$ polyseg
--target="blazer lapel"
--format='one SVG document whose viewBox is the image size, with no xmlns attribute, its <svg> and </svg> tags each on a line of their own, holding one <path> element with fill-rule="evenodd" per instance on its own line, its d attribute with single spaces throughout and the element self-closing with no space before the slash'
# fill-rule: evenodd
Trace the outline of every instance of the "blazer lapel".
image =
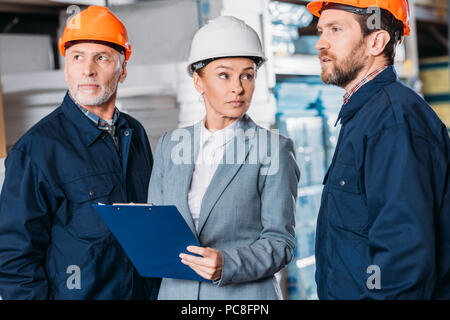
<svg viewBox="0 0 450 320">
<path fill-rule="evenodd" d="M 244 133 L 248 133 L 247 129 L 252 129 L 249 134 L 244 134 L 244 136 L 240 136 L 238 135 L 233 138 L 234 142 L 228 145 L 221 164 L 219 164 L 207 189 L 203 198 L 200 213 L 198 229 L 198 234 L 199 236 L 215 204 L 218 200 L 223 192 L 230 183 L 241 167 L 247 158 L 249 153 L 253 146 L 252 142 L 256 131 L 256 126 L 252 120 L 246 115 L 244 115 L 237 129 Z M 227 152 L 232 152 L 229 147 L 235 147 L 240 143 L 244 143 L 245 149 L 244 156 L 236 157 L 235 152 L 233 152 L 234 158 L 233 164 L 227 164 L 226 160 Z"/>
<path fill-rule="evenodd" d="M 197 232 L 193 221 L 188 202 L 188 194 L 193 174 L 194 169 L 195 159 L 198 149 L 200 133 L 200 127 L 198 123 L 193 126 L 188 127 L 183 129 L 187 129 L 190 135 L 189 142 L 190 146 L 186 145 L 185 148 L 190 148 L 190 162 L 174 165 L 177 169 L 177 174 L 178 180 L 174 182 L 175 189 L 177 193 L 177 206 L 179 209 L 181 214 L 195 236 L 198 238 Z"/>
</svg>

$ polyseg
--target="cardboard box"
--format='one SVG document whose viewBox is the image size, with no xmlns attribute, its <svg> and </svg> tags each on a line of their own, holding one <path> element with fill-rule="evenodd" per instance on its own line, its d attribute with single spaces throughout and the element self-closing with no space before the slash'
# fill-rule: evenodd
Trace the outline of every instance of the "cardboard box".
<svg viewBox="0 0 450 320">
<path fill-rule="evenodd" d="M 449 59 L 448 55 L 443 57 L 439 57 L 422 59 L 420 61 L 420 77 L 423 84 L 422 91 L 424 95 L 444 95 L 450 93 L 450 78 Z"/>
<path fill-rule="evenodd" d="M 415 4 L 418 5 L 431 7 L 439 9 L 447 9 L 448 7 L 448 5 L 447 0 L 415 0 Z"/>
<path fill-rule="evenodd" d="M 445 102 L 441 103 L 432 103 L 431 105 L 433 109 L 449 129 L 450 129 L 450 102 L 445 103 Z"/>
</svg>

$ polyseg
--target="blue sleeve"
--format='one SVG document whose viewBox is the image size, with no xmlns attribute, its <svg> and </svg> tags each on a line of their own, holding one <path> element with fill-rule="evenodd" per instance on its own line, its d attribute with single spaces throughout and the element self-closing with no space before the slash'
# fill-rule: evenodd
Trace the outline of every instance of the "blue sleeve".
<svg viewBox="0 0 450 320">
<path fill-rule="evenodd" d="M 411 131 L 405 126 L 396 126 L 368 139 L 365 162 L 365 183 L 370 229 L 368 233 L 369 255 L 372 265 L 379 268 L 380 288 L 366 291 L 362 298 L 387 299 L 430 299 L 436 284 L 436 242 L 435 217 L 437 206 L 436 190 L 444 184 L 445 175 L 442 175 L 442 168 L 436 157 L 432 142 Z"/>
<path fill-rule="evenodd" d="M 437 219 L 438 230 L 437 245 L 437 253 L 439 257 L 437 266 L 438 278 L 437 288 L 433 297 L 435 299 L 441 299 L 450 300 L 450 141 L 449 134 L 446 127 L 443 124 L 441 131 L 440 137 L 442 137 L 443 145 L 442 149 L 443 149 L 441 160 L 442 166 L 446 168 L 445 173 L 441 176 L 444 180 L 444 185 L 440 207 L 440 213 Z"/>
<path fill-rule="evenodd" d="M 50 239 L 51 219 L 49 213 L 51 203 L 56 201 L 52 198 L 49 185 L 41 170 L 35 166 L 29 157 L 20 151 L 13 149 L 8 156 L 5 163 L 6 171 L 5 178 L 0 199 L 0 295 L 4 300 L 15 299 L 49 299 L 47 274 L 44 269 L 44 260 Z"/>
<path fill-rule="evenodd" d="M 153 158 L 152 149 L 146 132 L 143 126 L 140 124 L 141 140 L 143 144 L 145 152 L 148 162 L 150 168 L 152 169 L 154 160 Z"/>
</svg>

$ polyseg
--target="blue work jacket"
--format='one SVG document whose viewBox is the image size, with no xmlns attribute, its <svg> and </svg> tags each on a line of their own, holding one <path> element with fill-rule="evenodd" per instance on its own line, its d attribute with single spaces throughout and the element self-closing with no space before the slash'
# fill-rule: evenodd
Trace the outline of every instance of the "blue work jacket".
<svg viewBox="0 0 450 320">
<path fill-rule="evenodd" d="M 9 153 L 5 163 L 6 173 L 0 199 L 0 295 L 4 299 L 144 299 L 156 297 L 160 280 L 140 277 L 119 244 L 91 206 L 95 203 L 134 202 L 146 202 L 148 186 L 153 161 L 151 150 L 145 130 L 139 122 L 122 112 L 116 122 L 120 153 L 116 150 L 112 138 L 108 133 L 97 128 L 95 124 L 82 113 L 67 93 L 61 105 L 32 128 L 18 141 Z"/>
<path fill-rule="evenodd" d="M 418 95 L 399 81 L 394 68 L 390 66 L 375 78 L 360 88 L 342 108 L 339 116 L 342 126 L 333 160 L 325 179 L 316 233 L 316 279 L 319 299 L 450 299 L 450 208 L 449 175 L 450 142 L 447 129 L 429 105 Z"/>
</svg>

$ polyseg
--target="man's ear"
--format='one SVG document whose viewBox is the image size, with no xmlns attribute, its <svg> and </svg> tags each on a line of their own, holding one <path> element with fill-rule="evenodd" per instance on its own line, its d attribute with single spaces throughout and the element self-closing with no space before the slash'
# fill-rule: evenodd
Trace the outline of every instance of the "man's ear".
<svg viewBox="0 0 450 320">
<path fill-rule="evenodd" d="M 381 55 L 384 51 L 385 47 L 386 47 L 390 40 L 390 34 L 385 30 L 378 30 L 369 35 L 368 52 L 371 55 L 376 57 L 377 56 Z"/>
<path fill-rule="evenodd" d="M 122 83 L 123 83 L 127 76 L 127 61 L 124 61 L 122 67 L 122 73 L 119 79 L 119 82 Z"/>
<path fill-rule="evenodd" d="M 66 83 L 68 83 L 67 70 L 67 53 L 65 58 L 64 65 L 64 76 Z"/>
<path fill-rule="evenodd" d="M 204 91 L 204 86 L 203 81 L 199 74 L 196 71 L 195 73 L 194 71 L 193 76 L 194 85 L 196 89 L 199 93 L 203 95 L 205 90 Z"/>
</svg>

